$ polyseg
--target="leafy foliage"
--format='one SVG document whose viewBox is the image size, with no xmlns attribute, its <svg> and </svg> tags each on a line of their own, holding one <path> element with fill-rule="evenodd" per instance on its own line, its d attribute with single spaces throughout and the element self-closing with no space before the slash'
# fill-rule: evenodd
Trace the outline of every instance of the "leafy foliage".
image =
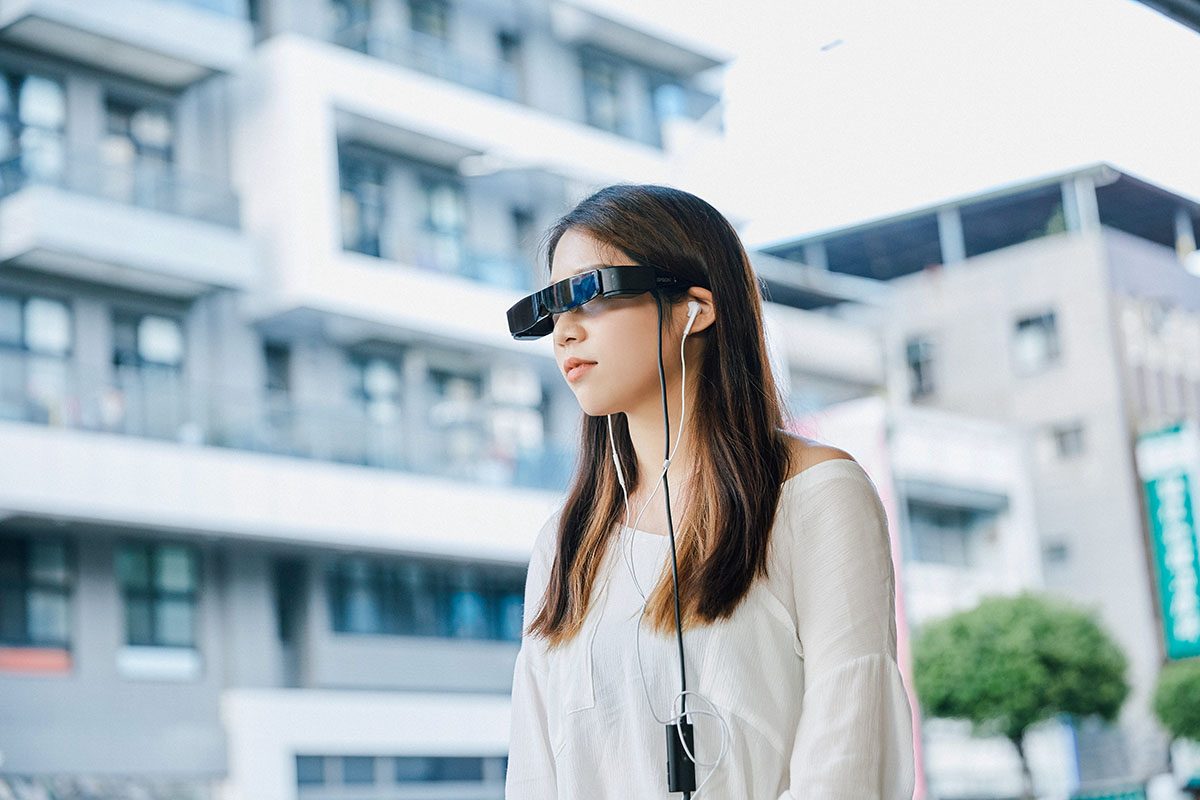
<svg viewBox="0 0 1200 800">
<path fill-rule="evenodd" d="M 1154 709 L 1160 721 L 1173 737 L 1200 741 L 1200 656 L 1166 665 L 1159 674 L 1154 696 Z"/>
<path fill-rule="evenodd" d="M 1089 614 L 1056 599 L 1027 593 L 1016 596 L 985 598 L 976 608 L 924 625 L 913 643 L 915 688 L 925 714 L 935 717 L 969 719 L 977 735 L 1004 735 L 1019 746 L 1027 727 L 1061 713 L 1114 720 L 1130 689 L 1125 677 L 1127 658 Z"/>
</svg>

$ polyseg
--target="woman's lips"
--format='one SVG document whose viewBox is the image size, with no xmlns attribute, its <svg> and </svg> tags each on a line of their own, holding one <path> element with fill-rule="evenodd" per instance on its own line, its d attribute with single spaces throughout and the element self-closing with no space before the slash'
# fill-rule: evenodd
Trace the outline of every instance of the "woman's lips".
<svg viewBox="0 0 1200 800">
<path fill-rule="evenodd" d="M 571 368 L 566 374 L 566 379 L 570 382 L 576 381 L 583 377 L 592 367 L 596 366 L 595 362 L 584 363 Z"/>
</svg>

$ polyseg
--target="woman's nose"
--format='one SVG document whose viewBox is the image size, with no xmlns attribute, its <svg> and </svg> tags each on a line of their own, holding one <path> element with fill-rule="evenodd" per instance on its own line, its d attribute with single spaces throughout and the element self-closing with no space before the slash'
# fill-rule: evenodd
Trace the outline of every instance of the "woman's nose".
<svg viewBox="0 0 1200 800">
<path fill-rule="evenodd" d="M 579 322 L 579 315 L 573 311 L 557 314 L 554 322 L 553 333 L 553 340 L 556 345 L 564 344 L 569 341 L 576 341 L 584 335 Z"/>
</svg>

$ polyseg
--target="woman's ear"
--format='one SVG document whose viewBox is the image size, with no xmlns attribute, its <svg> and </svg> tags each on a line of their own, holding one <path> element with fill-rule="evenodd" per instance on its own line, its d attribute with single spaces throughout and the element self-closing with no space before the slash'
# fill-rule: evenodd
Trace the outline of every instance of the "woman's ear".
<svg viewBox="0 0 1200 800">
<path fill-rule="evenodd" d="M 710 326 L 715 320 L 715 314 L 713 306 L 711 290 L 700 287 L 689 287 L 685 300 L 697 302 L 699 309 L 688 335 L 693 334 Z M 687 307 L 686 302 L 681 305 L 686 321 Z"/>
</svg>

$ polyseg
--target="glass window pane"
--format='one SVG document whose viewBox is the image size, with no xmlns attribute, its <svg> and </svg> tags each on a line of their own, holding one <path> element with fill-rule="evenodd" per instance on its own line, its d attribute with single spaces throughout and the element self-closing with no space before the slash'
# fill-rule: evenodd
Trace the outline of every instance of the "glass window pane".
<svg viewBox="0 0 1200 800">
<path fill-rule="evenodd" d="M 27 639 L 26 620 L 26 595 L 21 587 L 8 584 L 0 584 L 0 642 L 12 644 L 25 644 Z"/>
<path fill-rule="evenodd" d="M 158 589 L 171 592 L 192 592 L 195 588 L 195 561 L 193 551 L 183 546 L 160 546 L 155 553 L 155 584 Z"/>
<path fill-rule="evenodd" d="M 183 337 L 179 323 L 173 319 L 148 314 L 140 320 L 137 330 L 137 342 L 138 354 L 142 360 L 158 364 L 174 366 L 181 365 L 183 358 Z"/>
<path fill-rule="evenodd" d="M 499 635 L 502 639 L 512 641 L 520 641 L 523 624 L 523 593 L 511 593 L 503 596 L 500 601 L 499 626 Z"/>
<path fill-rule="evenodd" d="M 54 355 L 64 355 L 69 352 L 71 344 L 71 313 L 64 303 L 43 298 L 30 298 L 25 305 L 24 332 L 25 344 L 32 351 Z"/>
<path fill-rule="evenodd" d="M 61 541 L 32 541 L 30 545 L 30 577 L 33 582 L 46 583 L 65 586 L 68 581 L 66 550 L 65 544 Z"/>
<path fill-rule="evenodd" d="M 118 578 L 122 586 L 128 589 L 148 589 L 150 585 L 149 570 L 149 561 L 147 548 L 136 545 L 125 545 L 118 550 L 116 562 Z"/>
<path fill-rule="evenodd" d="M 22 311 L 20 299 L 6 295 L 0 295 L 0 344 L 18 347 L 22 345 Z"/>
<path fill-rule="evenodd" d="M 155 642 L 167 646 L 192 646 L 195 640 L 194 631 L 194 605 L 191 600 L 169 599 L 158 600 L 155 622 Z"/>
<path fill-rule="evenodd" d="M 125 602 L 127 643 L 133 645 L 149 645 L 154 643 L 151 602 L 147 597 L 141 596 L 127 597 Z"/>
<path fill-rule="evenodd" d="M 451 635 L 455 637 L 468 638 L 486 638 L 488 634 L 488 622 L 483 595 L 476 591 L 460 590 L 453 594 L 451 600 Z"/>
<path fill-rule="evenodd" d="M 0 583 L 16 585 L 22 583 L 25 577 L 26 540 L 18 538 L 6 538 L 0 538 Z"/>
<path fill-rule="evenodd" d="M 455 781 L 481 781 L 483 777 L 483 763 L 481 758 L 475 757 L 443 757 L 436 760 L 438 766 L 436 780 Z"/>
<path fill-rule="evenodd" d="M 347 784 L 374 784 L 375 757 L 349 756 L 342 759 L 343 773 L 343 782 Z"/>
<path fill-rule="evenodd" d="M 297 783 L 303 785 L 318 785 L 325 783 L 324 768 L 324 758 L 319 756 L 297 756 Z"/>
<path fill-rule="evenodd" d="M 422 782 L 432 780 L 435 774 L 433 757 L 396 757 L 395 762 L 395 782 Z"/>
<path fill-rule="evenodd" d="M 36 75 L 29 75 L 22 84 L 19 96 L 19 117 L 22 124 L 47 129 L 60 130 L 64 127 L 66 112 L 64 92 L 61 84 L 56 81 Z"/>
<path fill-rule="evenodd" d="M 160 109 L 140 108 L 133 112 L 129 121 L 130 132 L 140 149 L 150 149 L 155 151 L 164 152 L 169 150 L 172 142 L 173 128 L 170 118 L 166 112 Z"/>
<path fill-rule="evenodd" d="M 69 614 L 67 598 L 60 592 L 52 591 L 32 590 L 29 594 L 28 616 L 29 638 L 33 644 L 66 645 L 69 640 Z"/>
</svg>

